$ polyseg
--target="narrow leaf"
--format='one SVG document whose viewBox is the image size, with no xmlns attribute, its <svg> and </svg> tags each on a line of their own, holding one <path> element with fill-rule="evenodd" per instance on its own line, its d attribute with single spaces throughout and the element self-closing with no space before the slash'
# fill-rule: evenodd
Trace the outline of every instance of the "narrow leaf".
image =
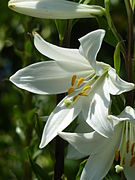
<svg viewBox="0 0 135 180">
<path fill-rule="evenodd" d="M 87 159 L 84 160 L 84 161 L 80 163 L 79 171 L 78 172 L 76 178 L 76 180 L 80 180 L 80 177 L 83 169 L 86 163 Z"/>
<path fill-rule="evenodd" d="M 120 51 L 120 47 L 121 43 L 119 42 L 116 47 L 115 49 L 114 56 L 114 67 L 116 70 L 117 74 L 119 74 L 121 64 Z"/>
<path fill-rule="evenodd" d="M 55 22 L 59 36 L 60 41 L 63 41 L 65 33 L 67 26 L 67 20 L 57 20 L 59 19 L 55 20 Z"/>
<path fill-rule="evenodd" d="M 48 175 L 45 171 L 46 170 L 44 170 L 36 163 L 31 159 L 30 155 L 29 154 L 29 158 L 32 169 L 38 179 L 41 180 L 45 179 L 49 180 L 50 179 Z"/>
</svg>

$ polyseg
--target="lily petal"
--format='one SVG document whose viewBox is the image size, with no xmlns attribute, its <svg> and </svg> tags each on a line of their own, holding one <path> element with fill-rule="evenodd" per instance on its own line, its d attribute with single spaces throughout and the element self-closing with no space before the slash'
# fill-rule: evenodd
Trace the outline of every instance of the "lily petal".
<svg viewBox="0 0 135 180">
<path fill-rule="evenodd" d="M 34 35 L 34 42 L 35 46 L 40 53 L 56 61 L 57 61 L 62 68 L 70 72 L 77 72 L 84 71 L 88 71 L 92 69 L 89 64 L 87 60 L 82 56 L 80 54 L 78 50 L 79 49 L 72 49 L 59 47 L 48 42 L 43 39 L 39 34 L 35 32 Z"/>
<path fill-rule="evenodd" d="M 134 180 L 135 176 L 135 167 L 133 164 L 132 168 L 130 165 L 131 155 L 128 154 L 130 153 L 126 154 L 125 159 L 125 163 L 126 161 L 124 168 L 124 173 L 127 179 L 130 180 Z"/>
<path fill-rule="evenodd" d="M 68 147 L 67 156 L 66 154 L 67 159 L 72 159 L 76 160 L 84 158 L 88 155 L 84 154 L 83 154 L 76 150 L 73 146 L 69 144 Z"/>
<path fill-rule="evenodd" d="M 91 32 L 79 39 L 79 40 L 81 44 L 80 48 L 79 49 L 79 50 L 82 55 L 83 56 L 88 60 L 90 64 L 93 68 L 97 74 L 98 75 L 102 73 L 103 73 L 103 67 L 96 63 L 96 58 L 102 44 L 103 39 L 105 35 L 105 31 L 102 29 L 98 29 L 100 30 L 96 30 Z"/>
<path fill-rule="evenodd" d="M 57 137 L 57 133 L 60 132 L 66 128 L 76 117 L 80 112 L 81 110 L 81 104 L 82 106 L 81 98 L 72 106 L 66 107 L 64 101 L 67 97 L 64 98 L 56 107 L 49 117 L 47 122 L 44 128 L 40 145 L 40 148 L 42 148 L 48 144 L 56 135 Z"/>
<path fill-rule="evenodd" d="M 114 149 L 109 143 L 109 145 L 104 147 L 104 148 L 100 153 L 96 154 L 91 154 L 83 170 L 80 180 L 95 180 L 99 179 L 97 180 L 102 180 L 108 172 L 111 167 L 112 163 L 113 163 L 114 155 Z M 100 143 L 102 143 L 101 141 Z"/>
<path fill-rule="evenodd" d="M 104 15 L 105 11 L 104 8 L 103 8 L 99 6 L 93 6 L 81 4 L 64 0 L 10 0 L 8 4 L 8 7 L 17 12 L 27 15 L 41 18 L 52 19 L 65 19 L 84 18 L 93 17 L 97 15 L 101 16 Z"/>
<path fill-rule="evenodd" d="M 84 116 L 84 119 L 86 119 L 86 122 L 96 131 L 100 134 L 106 137 L 111 137 L 113 132 L 113 128 L 112 123 L 111 121 L 107 120 L 108 112 L 110 104 L 110 96 L 108 90 L 108 85 L 107 80 L 105 77 L 101 77 L 98 81 L 99 82 L 96 82 L 94 86 L 91 90 L 92 90 L 88 97 L 83 103 L 83 107 L 82 111 Z"/>
<path fill-rule="evenodd" d="M 80 180 L 86 179 L 87 180 L 93 180 L 97 179 L 100 180 L 104 178 L 108 172 L 111 167 L 112 164 L 114 159 L 115 151 L 117 149 L 118 149 L 121 137 L 122 127 L 120 124 L 119 126 L 115 127 L 114 133 L 112 137 L 110 139 L 106 138 L 104 138 L 106 141 L 106 145 L 102 139 L 99 139 L 96 149 L 97 148 L 99 147 L 97 146 L 103 143 L 104 143 L 104 146 L 97 154 L 96 151 L 93 151 L 93 153 L 91 153 L 89 159 L 88 159 L 86 164 L 83 170 Z"/>
<path fill-rule="evenodd" d="M 108 138 L 105 138 L 96 132 L 94 131 L 90 133 L 73 133 L 59 132 L 58 135 L 67 141 L 78 151 L 82 154 L 86 156 L 87 156 L 94 152 L 94 153 L 98 153 L 102 150 L 101 149 L 105 147 L 108 142 Z"/>
<path fill-rule="evenodd" d="M 127 82 L 123 80 L 116 74 L 116 70 L 112 68 L 110 68 L 108 72 L 109 77 L 108 78 L 108 82 L 109 86 L 108 86 L 110 94 L 114 95 L 118 95 L 124 92 L 130 91 L 131 90 L 135 88 L 135 85 L 132 83 Z"/>
<path fill-rule="evenodd" d="M 110 115 L 109 114 L 108 119 L 111 120 L 118 122 L 123 121 L 127 121 L 135 125 L 135 111 L 132 107 L 128 106 L 119 114 L 121 115 L 116 116 Z"/>
<path fill-rule="evenodd" d="M 49 61 L 47 62 L 42 62 L 33 64 L 26 67 L 18 71 L 13 75 L 10 77 L 10 81 L 16 85 L 18 87 L 37 94 L 55 94 L 59 93 L 66 92 L 69 87 L 71 86 L 70 84 L 72 77 L 73 73 L 69 73 L 60 68 L 55 61 Z"/>
</svg>

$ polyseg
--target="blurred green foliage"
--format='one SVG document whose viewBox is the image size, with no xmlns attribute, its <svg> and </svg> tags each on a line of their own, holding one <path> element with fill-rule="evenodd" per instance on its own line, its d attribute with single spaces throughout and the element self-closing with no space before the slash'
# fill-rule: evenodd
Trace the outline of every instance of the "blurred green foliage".
<svg viewBox="0 0 135 180">
<path fill-rule="evenodd" d="M 47 58 L 38 53 L 33 44 L 32 30 L 36 30 L 47 40 L 55 44 L 59 44 L 59 36 L 55 25 L 55 21 L 34 18 L 18 14 L 7 8 L 8 0 L 0 0 L 0 58 L 0 118 L 0 179 L 5 180 L 21 180 L 42 179 L 46 180 L 53 179 L 53 169 L 55 161 L 55 139 L 44 149 L 40 151 L 39 145 L 43 128 L 45 123 L 40 116 L 48 116 L 56 105 L 56 96 L 40 96 L 21 90 L 17 88 L 9 82 L 9 77 L 19 69 L 29 64 L 40 61 L 47 60 Z M 71 47 L 78 47 L 79 43 L 77 39 L 89 32 L 101 26 L 98 22 L 96 19 L 82 19 L 77 21 L 71 33 Z M 118 30 L 125 40 L 126 31 L 125 30 L 127 25 L 125 19 L 125 10 L 122 1 L 116 1 L 111 4 L 112 16 Z M 65 175 L 62 179 L 75 180 L 79 168 L 80 161 L 69 160 L 65 159 Z M 103 47 L 98 55 L 98 59 L 113 65 L 113 59 L 114 47 L 104 42 L 102 47 Z M 119 179 L 119 176 L 114 176 L 114 166 L 112 169 L 106 179 Z M 96 1 L 91 1 L 91 3 L 99 3 Z M 100 5 L 103 5 L 103 1 L 100 1 Z M 102 23 L 102 26 L 106 24 Z M 106 20 L 102 19 L 103 22 Z"/>
</svg>

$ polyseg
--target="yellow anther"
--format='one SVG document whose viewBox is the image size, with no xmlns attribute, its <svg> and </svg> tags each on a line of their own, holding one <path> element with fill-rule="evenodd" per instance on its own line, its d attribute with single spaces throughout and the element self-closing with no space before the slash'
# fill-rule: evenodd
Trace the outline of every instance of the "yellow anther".
<svg viewBox="0 0 135 180">
<path fill-rule="evenodd" d="M 130 162 L 130 167 L 132 167 L 135 163 L 135 156 L 132 156 Z"/>
<path fill-rule="evenodd" d="M 77 89 L 84 80 L 84 78 L 82 76 L 77 82 Z"/>
<path fill-rule="evenodd" d="M 77 95 L 73 97 L 73 101 L 74 101 L 80 96 L 78 95 Z"/>
<path fill-rule="evenodd" d="M 71 85 L 74 86 L 77 76 L 75 75 L 73 75 L 72 78 Z"/>
<path fill-rule="evenodd" d="M 89 95 L 85 92 L 82 92 L 78 94 L 81 96 L 87 96 Z"/>
<path fill-rule="evenodd" d="M 75 91 L 75 89 L 76 88 L 72 87 L 68 89 L 68 95 L 69 95 Z"/>
<path fill-rule="evenodd" d="M 84 85 L 83 91 L 87 91 L 86 90 L 91 88 L 91 86 L 89 85 L 85 86 Z"/>
<path fill-rule="evenodd" d="M 115 152 L 115 161 L 118 161 L 119 159 L 119 151 L 117 149 Z"/>
</svg>

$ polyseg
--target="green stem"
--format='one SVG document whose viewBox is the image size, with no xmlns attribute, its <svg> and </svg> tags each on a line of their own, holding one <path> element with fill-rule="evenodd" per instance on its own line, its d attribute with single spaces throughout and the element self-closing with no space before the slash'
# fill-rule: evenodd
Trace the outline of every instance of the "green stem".
<svg viewBox="0 0 135 180">
<path fill-rule="evenodd" d="M 132 66 L 133 50 L 133 13 L 131 5 L 129 0 L 125 0 L 125 4 L 127 12 L 128 18 L 128 41 L 127 54 L 126 59 L 127 75 L 127 80 L 132 82 L 132 72 L 131 68 L 132 70 Z"/>
<path fill-rule="evenodd" d="M 132 82 L 133 82 L 132 75 L 132 67 L 133 51 L 134 42 L 133 39 L 133 13 L 132 8 L 130 2 L 130 0 L 125 0 L 125 4 L 127 12 L 128 20 L 128 44 L 126 52 L 126 69 L 127 77 L 127 81 Z M 133 106 L 134 100 L 134 93 L 135 92 L 131 91 L 127 93 L 126 100 L 126 105 L 128 105 Z"/>
<path fill-rule="evenodd" d="M 123 56 L 125 60 L 125 45 L 122 38 L 118 32 L 117 31 L 114 24 L 113 23 L 110 13 L 110 0 L 105 0 L 104 3 L 105 3 L 106 17 L 109 27 L 114 35 L 118 42 L 120 42 L 121 46 L 121 51 L 123 55 Z"/>
</svg>

